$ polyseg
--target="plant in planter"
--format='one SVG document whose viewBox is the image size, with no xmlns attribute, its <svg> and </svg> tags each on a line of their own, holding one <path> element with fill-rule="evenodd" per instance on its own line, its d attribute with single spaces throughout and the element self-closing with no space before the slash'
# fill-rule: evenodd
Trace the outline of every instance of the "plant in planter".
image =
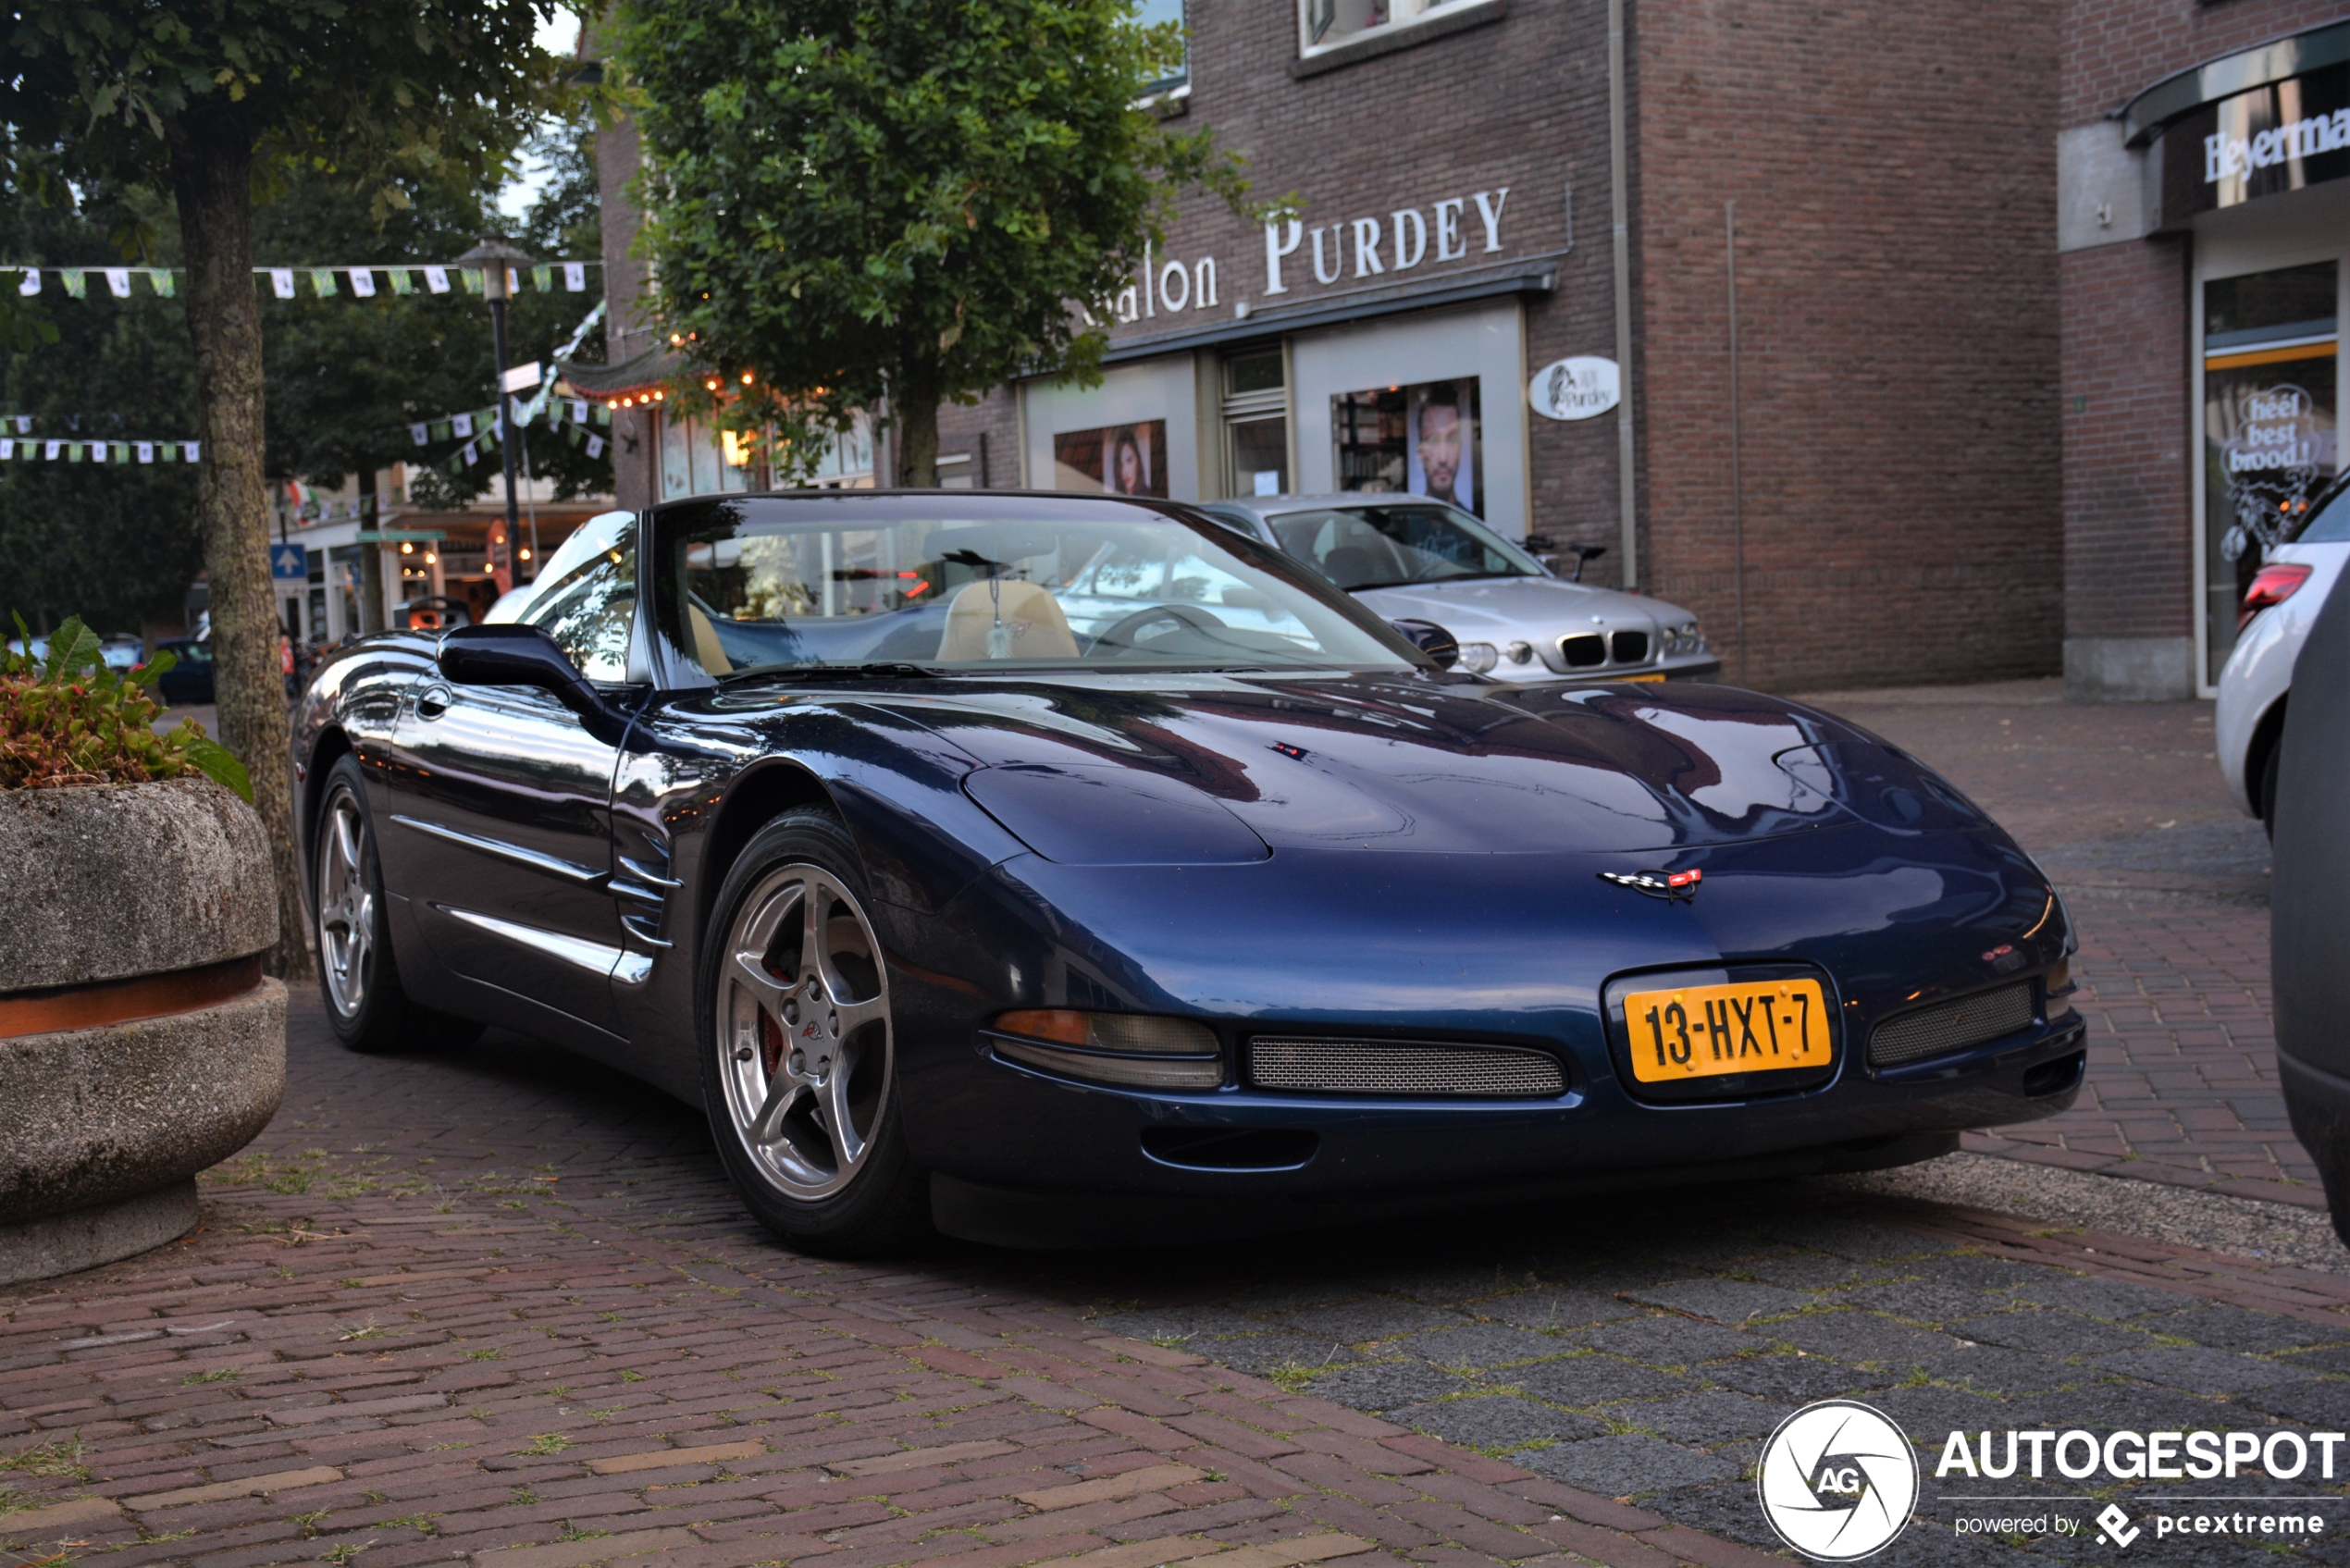
<svg viewBox="0 0 2350 1568">
<path fill-rule="evenodd" d="M 197 1217 L 194 1174 L 244 1146 L 267 1122 L 283 1093 L 285 990 L 261 973 L 260 956 L 277 938 L 276 899 L 269 850 L 243 767 L 191 721 L 158 735 L 153 688 L 161 662 L 120 677 L 104 668 L 97 639 L 75 620 L 59 629 L 47 656 L 0 655 L 0 1283 L 49 1277 L 142 1252 L 186 1233 Z"/>
</svg>

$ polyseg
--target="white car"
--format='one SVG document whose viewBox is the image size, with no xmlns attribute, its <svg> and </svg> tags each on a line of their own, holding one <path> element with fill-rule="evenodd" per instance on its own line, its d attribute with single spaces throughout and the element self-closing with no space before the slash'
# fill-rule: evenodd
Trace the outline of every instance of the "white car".
<svg viewBox="0 0 2350 1568">
<path fill-rule="evenodd" d="M 1459 669 L 1505 681 L 1706 679 L 1718 675 L 1722 663 L 1707 646 L 1693 613 L 1664 600 L 1563 580 L 1475 517 L 1449 505 L 1413 495 L 1352 492 L 1331 496 L 1253 498 L 1204 503 L 1202 512 L 1296 558 L 1390 621 L 1427 621 L 1444 627 L 1460 643 Z"/>
<path fill-rule="evenodd" d="M 2310 507 L 2306 524 L 2286 541 L 2271 548 L 2245 593 L 2237 641 L 2220 676 L 2215 723 L 2217 754 L 2227 785 L 2239 808 L 2272 828 L 2276 784 L 2275 764 L 2295 661 L 2307 634 L 2350 556 L 2350 475 L 2331 485 Z"/>
</svg>

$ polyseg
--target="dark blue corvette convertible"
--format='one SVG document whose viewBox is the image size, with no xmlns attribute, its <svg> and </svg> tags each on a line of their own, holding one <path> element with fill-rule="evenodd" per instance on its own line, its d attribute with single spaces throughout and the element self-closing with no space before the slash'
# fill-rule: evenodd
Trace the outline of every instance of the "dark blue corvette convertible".
<svg viewBox="0 0 2350 1568">
<path fill-rule="evenodd" d="M 1868 734 L 1791 702 L 1714 685 L 1504 686 L 1449 672 L 1311 572 L 1180 506 L 1104 498 L 971 492 L 811 493 L 691 500 L 595 525 L 556 559 L 517 623 L 367 637 L 330 660 L 303 700 L 293 755 L 328 1012 L 344 1042 L 365 1051 L 501 1024 L 564 1043 L 702 1105 L 747 1205 L 796 1246 L 835 1253 L 895 1245 L 925 1228 L 999 1241 L 1153 1240 L 1550 1193 L 1886 1167 L 1948 1151 L 1962 1129 L 2039 1118 L 2071 1104 L 2084 1067 L 2063 906 L 2032 859 L 1946 781 Z"/>
</svg>

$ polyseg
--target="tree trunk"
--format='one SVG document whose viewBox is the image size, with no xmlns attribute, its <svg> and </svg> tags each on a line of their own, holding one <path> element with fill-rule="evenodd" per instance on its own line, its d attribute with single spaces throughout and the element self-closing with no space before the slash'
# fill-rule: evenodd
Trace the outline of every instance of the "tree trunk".
<svg viewBox="0 0 2350 1568">
<path fill-rule="evenodd" d="M 252 269 L 252 137 L 231 114 L 198 113 L 170 126 L 171 179 L 182 232 L 189 285 L 185 311 L 192 344 L 201 449 L 197 486 L 198 523 L 210 586 L 209 601 L 219 740 L 246 765 L 270 844 L 278 887 L 280 935 L 265 966 L 279 978 L 306 979 L 312 972 L 297 883 L 288 710 L 279 661 L 278 626 L 268 562 L 269 531 L 265 475 L 264 361 Z"/>
<path fill-rule="evenodd" d="M 358 546 L 360 569 L 358 632 L 367 634 L 384 631 L 384 588 L 381 543 L 364 542 Z M 360 466 L 358 479 L 362 509 L 362 530 L 380 530 L 385 526 L 375 470 L 364 463 Z"/>
<path fill-rule="evenodd" d="M 895 483 L 898 488 L 929 488 L 937 487 L 939 377 L 935 364 L 912 363 L 903 364 L 891 384 L 893 414 L 896 427 L 891 444 L 896 468 Z"/>
</svg>

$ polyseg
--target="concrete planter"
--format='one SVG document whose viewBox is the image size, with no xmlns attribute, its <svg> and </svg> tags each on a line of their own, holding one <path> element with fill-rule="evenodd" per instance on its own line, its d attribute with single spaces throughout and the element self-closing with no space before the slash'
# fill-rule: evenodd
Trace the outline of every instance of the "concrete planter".
<svg viewBox="0 0 2350 1568">
<path fill-rule="evenodd" d="M 235 795 L 205 781 L 0 792 L 0 1284 L 39 1278 L 113 1261 L 177 1239 L 196 1223 L 195 1173 L 238 1151 L 266 1126 L 284 1092 L 285 988 L 260 973 L 259 957 L 278 934 L 272 864 L 260 819 Z"/>
</svg>

